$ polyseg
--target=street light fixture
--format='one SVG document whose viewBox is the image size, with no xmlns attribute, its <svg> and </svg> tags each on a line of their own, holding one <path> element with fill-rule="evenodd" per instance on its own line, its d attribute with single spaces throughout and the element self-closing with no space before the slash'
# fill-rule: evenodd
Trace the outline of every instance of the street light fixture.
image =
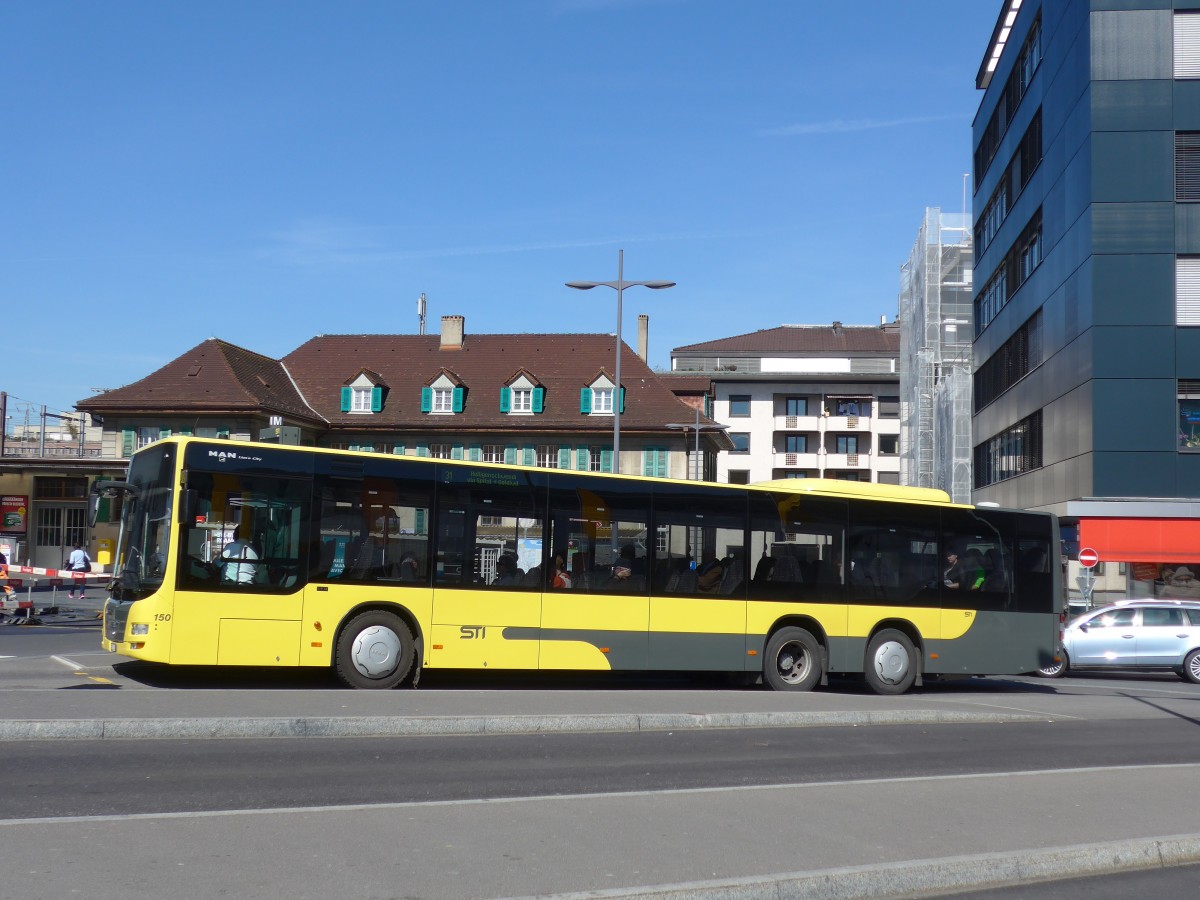
<svg viewBox="0 0 1200 900">
<path fill-rule="evenodd" d="M 613 468 L 615 473 L 620 474 L 620 400 L 621 378 L 622 336 L 622 293 L 625 288 L 638 286 L 642 286 L 655 290 L 659 290 L 674 287 L 676 283 L 671 281 L 624 281 L 623 276 L 623 249 L 620 249 L 618 260 L 618 277 L 616 281 L 579 281 L 567 282 L 565 286 L 579 290 L 588 290 L 600 286 L 613 288 L 617 295 L 616 352 L 613 394 Z"/>
<path fill-rule="evenodd" d="M 695 423 L 669 423 L 664 427 L 684 432 L 685 444 L 688 430 L 695 430 L 695 451 L 697 462 L 697 468 L 696 480 L 702 480 L 699 463 L 700 457 L 700 435 L 702 431 L 717 432 L 726 430 L 731 426 L 724 424 L 700 424 L 700 411 L 698 407 L 695 412 Z M 691 466 L 688 466 L 688 480 L 691 480 Z"/>
</svg>

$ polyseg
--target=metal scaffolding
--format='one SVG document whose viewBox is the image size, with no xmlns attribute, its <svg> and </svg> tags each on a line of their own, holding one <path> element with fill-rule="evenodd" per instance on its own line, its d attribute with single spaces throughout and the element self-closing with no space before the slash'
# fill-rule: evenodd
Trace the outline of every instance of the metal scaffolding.
<svg viewBox="0 0 1200 900">
<path fill-rule="evenodd" d="M 955 502 L 970 502 L 972 485 L 971 396 L 973 317 L 972 287 L 973 249 L 969 219 L 963 214 L 943 214 L 939 208 L 928 208 L 908 260 L 901 268 L 901 289 L 899 294 L 901 423 L 900 440 L 901 484 L 947 490 Z"/>
</svg>

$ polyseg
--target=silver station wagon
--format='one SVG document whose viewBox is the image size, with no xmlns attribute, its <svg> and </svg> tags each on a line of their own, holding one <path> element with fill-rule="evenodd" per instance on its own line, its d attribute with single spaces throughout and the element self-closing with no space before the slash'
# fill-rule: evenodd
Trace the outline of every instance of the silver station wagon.
<svg viewBox="0 0 1200 900">
<path fill-rule="evenodd" d="M 1171 670 L 1187 681 L 1200 684 L 1200 601 L 1136 599 L 1121 601 L 1084 614 L 1070 622 L 1064 630 L 1060 662 L 1040 669 L 1038 674 L 1047 677 L 1061 677 L 1070 670 Z"/>
</svg>

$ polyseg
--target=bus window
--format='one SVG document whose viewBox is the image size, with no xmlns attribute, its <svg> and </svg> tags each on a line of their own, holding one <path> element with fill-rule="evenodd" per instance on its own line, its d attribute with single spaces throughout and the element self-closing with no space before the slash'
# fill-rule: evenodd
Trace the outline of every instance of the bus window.
<svg viewBox="0 0 1200 900">
<path fill-rule="evenodd" d="M 843 555 L 847 513 L 845 501 L 795 494 L 750 492 L 750 537 L 748 557 L 751 572 L 749 590 L 751 599 L 810 600 L 841 601 L 843 588 Z"/>
<path fill-rule="evenodd" d="M 944 510 L 942 518 L 942 597 L 944 606 L 975 608 L 983 610 L 1006 610 L 1011 608 L 1013 595 L 1013 514 L 998 510 Z M 971 593 L 971 597 L 962 597 L 963 592 Z"/>
<path fill-rule="evenodd" d="M 656 485 L 654 489 L 654 516 L 657 548 L 653 577 L 653 593 L 733 596 L 744 599 L 747 574 L 745 563 L 745 533 L 747 502 L 744 494 L 698 486 Z"/>
<path fill-rule="evenodd" d="M 938 599 L 937 536 L 937 509 L 886 503 L 851 503 L 847 548 L 849 569 L 847 575 L 851 601 L 875 604 L 935 605 Z"/>
<path fill-rule="evenodd" d="M 391 477 L 367 473 L 363 478 L 319 477 L 316 486 L 319 522 L 318 548 L 312 559 L 312 580 L 351 583 L 393 582 L 427 584 L 430 572 L 428 523 L 432 487 L 428 480 L 404 477 L 407 473 L 392 466 Z"/>
<path fill-rule="evenodd" d="M 564 555 L 571 576 L 572 590 L 605 593 L 646 593 L 650 550 L 648 543 L 648 513 L 651 503 L 648 485 L 555 475 L 551 484 L 550 502 L 553 525 L 551 556 Z"/>
<path fill-rule="evenodd" d="M 545 474 L 516 470 L 497 470 L 465 466 L 440 466 L 438 476 L 438 528 L 434 576 L 438 584 L 448 586 L 475 586 L 501 589 L 540 590 L 545 585 L 543 540 L 545 509 Z"/>
<path fill-rule="evenodd" d="M 233 472 L 190 472 L 187 488 L 195 492 L 196 502 L 193 518 L 182 524 L 186 557 L 178 568 L 180 589 L 278 591 L 291 591 L 299 586 L 310 491 L 308 479 L 275 477 Z"/>
</svg>

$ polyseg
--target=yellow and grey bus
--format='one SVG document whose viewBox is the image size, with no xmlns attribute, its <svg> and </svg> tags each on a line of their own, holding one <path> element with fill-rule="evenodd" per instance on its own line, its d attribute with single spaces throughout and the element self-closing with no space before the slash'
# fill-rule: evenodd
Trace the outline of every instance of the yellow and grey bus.
<svg viewBox="0 0 1200 900">
<path fill-rule="evenodd" d="M 347 686 L 382 689 L 416 681 L 423 669 L 702 671 L 758 674 L 775 690 L 810 690 L 835 673 L 860 673 L 879 694 L 898 694 L 932 676 L 1026 673 L 1053 661 L 1062 611 L 1057 519 L 1047 514 L 952 504 L 943 491 L 841 481 L 794 479 L 741 486 L 251 443 L 171 437 L 146 446 L 132 457 L 127 482 L 98 482 L 92 500 L 122 494 L 121 527 L 101 640 L 107 650 L 142 660 L 187 665 L 330 667 Z"/>
</svg>

